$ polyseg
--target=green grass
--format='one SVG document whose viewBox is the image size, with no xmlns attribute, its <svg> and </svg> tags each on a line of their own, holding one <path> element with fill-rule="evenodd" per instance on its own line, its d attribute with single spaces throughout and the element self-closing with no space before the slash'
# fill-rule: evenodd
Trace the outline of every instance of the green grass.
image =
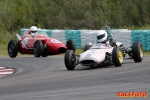
<svg viewBox="0 0 150 100">
<path fill-rule="evenodd" d="M 0 45 L 0 56 L 8 56 L 7 49 L 7 45 L 1 44 Z"/>
<path fill-rule="evenodd" d="M 79 54 L 83 52 L 83 49 L 81 48 L 77 48 L 75 52 L 77 54 Z"/>
<path fill-rule="evenodd" d="M 145 51 L 144 54 L 146 55 L 150 55 L 150 51 Z"/>
</svg>

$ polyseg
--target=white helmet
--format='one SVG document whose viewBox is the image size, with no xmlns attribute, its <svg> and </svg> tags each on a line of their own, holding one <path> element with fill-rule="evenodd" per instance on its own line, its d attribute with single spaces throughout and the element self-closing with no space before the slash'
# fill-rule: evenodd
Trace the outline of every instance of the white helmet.
<svg viewBox="0 0 150 100">
<path fill-rule="evenodd" d="M 30 33 L 33 34 L 37 33 L 37 27 L 36 26 L 32 26 L 30 29 Z"/>
<path fill-rule="evenodd" d="M 105 30 L 100 30 L 97 34 L 98 43 L 99 42 L 104 42 L 107 38 L 107 34 Z"/>
</svg>

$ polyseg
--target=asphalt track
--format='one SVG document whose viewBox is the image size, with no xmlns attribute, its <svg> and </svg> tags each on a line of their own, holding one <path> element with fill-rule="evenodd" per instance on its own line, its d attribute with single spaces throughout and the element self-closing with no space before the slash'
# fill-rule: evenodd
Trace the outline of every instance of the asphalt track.
<svg viewBox="0 0 150 100">
<path fill-rule="evenodd" d="M 24 57 L 10 58 L 6 57 L 4 58 L 0 58 L 0 66 L 5 66 L 13 68 L 15 71 L 14 73 L 8 76 L 0 78 L 0 100 L 150 100 L 150 56 L 145 56 L 141 63 L 136 63 L 132 60 L 124 60 L 124 64 L 120 67 L 110 66 L 91 68 L 79 65 L 75 69 L 74 71 L 69 71 L 65 68 L 63 56 L 50 56 L 46 58 L 36 58 L 32 57 Z M 118 98 L 116 95 L 117 92 L 142 92 L 142 91 L 148 94 L 148 98 Z"/>
</svg>

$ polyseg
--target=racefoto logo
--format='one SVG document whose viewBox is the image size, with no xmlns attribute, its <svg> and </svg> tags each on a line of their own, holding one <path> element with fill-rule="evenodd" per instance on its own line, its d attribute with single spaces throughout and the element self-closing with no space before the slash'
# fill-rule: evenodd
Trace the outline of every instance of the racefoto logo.
<svg viewBox="0 0 150 100">
<path fill-rule="evenodd" d="M 147 92 L 117 92 L 116 95 L 118 98 L 146 98 L 148 96 Z"/>
</svg>

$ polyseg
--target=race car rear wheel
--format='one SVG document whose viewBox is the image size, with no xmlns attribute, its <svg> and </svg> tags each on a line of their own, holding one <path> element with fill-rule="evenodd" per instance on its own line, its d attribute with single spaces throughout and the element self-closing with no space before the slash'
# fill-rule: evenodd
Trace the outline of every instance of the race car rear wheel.
<svg viewBox="0 0 150 100">
<path fill-rule="evenodd" d="M 74 70 L 74 69 L 76 65 L 76 58 L 75 54 L 73 50 L 67 50 L 64 57 L 65 62 L 64 60 L 66 68 L 69 70 Z"/>
<path fill-rule="evenodd" d="M 116 47 L 114 47 L 112 53 L 112 59 L 115 66 L 118 67 L 122 65 L 123 61 L 123 53 L 121 49 L 122 48 Z"/>
<path fill-rule="evenodd" d="M 67 45 L 68 50 L 73 50 L 75 53 L 75 45 L 74 41 L 70 39 L 70 41 L 69 39 L 66 43 L 66 47 Z"/>
<path fill-rule="evenodd" d="M 84 52 L 88 50 L 89 50 L 90 46 L 91 45 L 85 45 L 83 53 Z"/>
<path fill-rule="evenodd" d="M 33 53 L 35 57 L 40 57 L 42 53 L 43 49 L 43 46 L 42 41 L 38 40 L 36 40 L 36 42 L 34 44 Z"/>
<path fill-rule="evenodd" d="M 10 40 L 8 44 L 8 53 L 11 58 L 15 58 L 17 56 L 18 52 L 18 48 L 17 41 L 15 40 Z"/>
<path fill-rule="evenodd" d="M 134 42 L 134 43 L 132 47 L 133 60 L 136 62 L 141 62 L 143 60 L 143 56 L 144 56 L 142 44 L 139 42 Z"/>
<path fill-rule="evenodd" d="M 47 57 L 47 54 L 42 54 L 42 57 Z"/>
</svg>

